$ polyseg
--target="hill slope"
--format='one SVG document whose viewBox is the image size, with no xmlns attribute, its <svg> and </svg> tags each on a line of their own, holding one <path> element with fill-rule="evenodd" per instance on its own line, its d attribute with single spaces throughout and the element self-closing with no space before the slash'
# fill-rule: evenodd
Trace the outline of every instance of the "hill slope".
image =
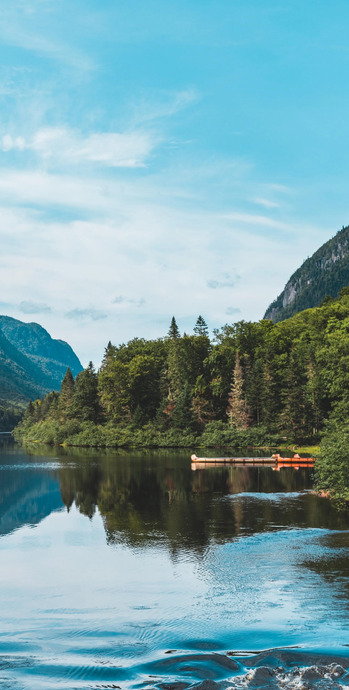
<svg viewBox="0 0 349 690">
<path fill-rule="evenodd" d="M 303 264 L 290 278 L 281 294 L 277 298 L 267 309 L 264 318 L 277 322 L 286 319 L 303 310 L 320 305 L 323 299 L 327 296 L 336 297 L 342 288 L 349 285 L 349 226 L 343 228 L 335 236 L 323 245 L 309 258 Z"/>
<path fill-rule="evenodd" d="M 52 390 L 58 390 L 67 368 L 69 365 L 74 376 L 82 369 L 81 363 L 69 345 L 62 341 L 52 339 L 46 330 L 36 323 L 25 323 L 6 316 L 0 316 L 0 405 L 4 406 L 13 405 L 23 405 L 31 399 L 43 395 Z"/>
</svg>

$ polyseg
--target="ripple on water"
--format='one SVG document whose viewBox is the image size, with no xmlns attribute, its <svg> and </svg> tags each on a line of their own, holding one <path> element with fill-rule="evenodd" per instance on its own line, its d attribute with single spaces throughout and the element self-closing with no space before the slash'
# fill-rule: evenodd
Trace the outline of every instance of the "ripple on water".
<svg viewBox="0 0 349 690">
<path fill-rule="evenodd" d="M 306 490 L 294 492 L 241 492 L 237 494 L 231 494 L 224 499 L 231 501 L 233 500 L 250 499 L 258 501 L 282 502 L 289 501 L 308 495 L 312 491 Z"/>
<path fill-rule="evenodd" d="M 130 689 L 143 688 L 161 690 L 183 690 L 191 688 L 198 690 L 338 690 L 349 687 L 349 654 L 332 654 L 294 649 L 275 649 L 261 652 L 248 652 L 242 657 L 243 651 L 234 657 L 235 652 L 221 653 L 209 652 L 204 653 L 182 652 L 168 656 L 161 656 L 147 663 L 124 667 L 118 662 L 107 659 L 94 660 L 92 656 L 83 660 L 79 654 L 75 660 L 65 655 L 64 660 L 58 659 L 42 665 L 32 658 L 4 658 L 0 668 L 0 690 L 11 688 L 63 688 L 71 690 L 113 688 Z M 34 684 L 28 684 L 28 677 L 22 675 L 23 685 L 19 681 L 20 673 L 26 671 Z M 11 671 L 17 671 L 16 679 L 11 678 Z M 202 646 L 206 641 L 196 641 Z"/>
</svg>

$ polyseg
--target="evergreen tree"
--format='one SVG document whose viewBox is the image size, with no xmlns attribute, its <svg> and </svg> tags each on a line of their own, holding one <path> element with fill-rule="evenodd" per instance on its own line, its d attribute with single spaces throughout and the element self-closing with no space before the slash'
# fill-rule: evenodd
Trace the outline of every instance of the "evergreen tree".
<svg viewBox="0 0 349 690">
<path fill-rule="evenodd" d="M 282 410 L 280 415 L 281 429 L 287 433 L 291 438 L 296 439 L 304 437 L 307 432 L 307 427 L 306 423 L 307 417 L 307 411 L 305 389 L 306 380 L 301 365 L 294 349 L 290 353 L 288 365 L 285 367 L 282 397 Z"/>
<path fill-rule="evenodd" d="M 85 421 L 90 421 L 95 423 L 99 422 L 101 414 L 98 392 L 98 378 L 92 363 L 91 361 L 87 368 L 78 374 L 76 378 L 72 404 L 72 410 L 75 417 Z"/>
<path fill-rule="evenodd" d="M 195 335 L 200 336 L 204 336 L 209 337 L 209 331 L 206 323 L 204 319 L 200 314 L 193 329 Z"/>
<path fill-rule="evenodd" d="M 194 394 L 192 402 L 192 411 L 194 419 L 199 428 L 204 426 L 207 422 L 211 421 L 213 416 L 211 408 L 211 402 L 208 398 L 210 391 L 210 387 L 206 384 L 204 376 L 202 374 L 197 377 L 194 389 Z"/>
<path fill-rule="evenodd" d="M 59 398 L 59 413 L 61 420 L 62 420 L 69 416 L 71 410 L 71 406 L 73 398 L 74 388 L 74 379 L 71 371 L 69 367 L 68 367 L 65 375 L 62 381 Z"/>
<path fill-rule="evenodd" d="M 192 424 L 192 413 L 191 409 L 192 403 L 192 397 L 189 384 L 186 380 L 177 401 L 173 411 L 171 415 L 171 421 L 174 427 L 178 429 L 186 429 L 191 428 Z"/>
<path fill-rule="evenodd" d="M 250 411 L 253 416 L 253 421 L 259 424 L 261 420 L 263 385 L 263 360 L 259 358 L 256 358 L 251 367 L 249 367 L 248 373 L 246 379 L 246 400 Z"/>
<path fill-rule="evenodd" d="M 109 364 L 110 364 L 115 357 L 116 356 L 117 348 L 109 341 L 106 348 L 105 349 L 104 355 L 102 363 L 101 368 L 102 369 Z"/>
<path fill-rule="evenodd" d="M 169 343 L 168 358 L 167 362 L 168 366 L 167 372 L 169 383 L 169 400 L 177 401 L 182 389 L 183 383 L 183 369 L 181 361 L 180 342 L 180 335 L 178 327 L 174 316 L 172 318 L 169 331 Z"/>
<path fill-rule="evenodd" d="M 248 427 L 250 419 L 250 415 L 244 395 L 243 388 L 243 373 L 239 353 L 237 350 L 236 356 L 233 380 L 228 398 L 227 414 L 229 426 L 235 425 L 237 429 L 245 429 Z"/>
<path fill-rule="evenodd" d="M 169 327 L 168 336 L 173 340 L 175 340 L 180 338 L 180 334 L 174 315 L 171 320 L 170 329 Z"/>
<path fill-rule="evenodd" d="M 32 400 L 30 400 L 24 414 L 24 420 L 27 421 L 34 422 L 35 420 L 35 406 Z"/>
</svg>

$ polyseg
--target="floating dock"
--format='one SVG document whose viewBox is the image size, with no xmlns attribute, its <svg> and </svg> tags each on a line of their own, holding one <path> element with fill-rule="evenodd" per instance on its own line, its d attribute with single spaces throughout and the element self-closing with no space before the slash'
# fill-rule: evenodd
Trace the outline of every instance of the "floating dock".
<svg viewBox="0 0 349 690">
<path fill-rule="evenodd" d="M 267 466 L 276 468 L 287 467 L 299 468 L 302 467 L 313 467 L 315 460 L 309 457 L 303 458 L 296 454 L 291 458 L 282 457 L 278 454 L 273 455 L 270 457 L 261 457 L 257 458 L 251 457 L 198 457 L 192 453 L 191 458 L 192 465 L 196 468 L 203 467 L 207 465 L 220 466 L 226 465 L 243 466 Z"/>
</svg>

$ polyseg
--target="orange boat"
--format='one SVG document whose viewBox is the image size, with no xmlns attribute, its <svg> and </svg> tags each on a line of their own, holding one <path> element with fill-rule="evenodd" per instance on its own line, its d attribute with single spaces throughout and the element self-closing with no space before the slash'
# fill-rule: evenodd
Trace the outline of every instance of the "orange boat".
<svg viewBox="0 0 349 690">
<path fill-rule="evenodd" d="M 280 456 L 280 454 L 273 454 L 272 457 L 278 464 L 286 465 L 289 464 L 294 464 L 302 466 L 313 465 L 315 461 L 315 459 L 311 457 L 302 457 L 296 453 L 292 458 L 288 456 L 288 458 Z"/>
<path fill-rule="evenodd" d="M 303 458 L 296 454 L 292 457 L 283 457 L 279 454 L 275 454 L 270 457 L 257 458 L 249 457 L 197 457 L 194 453 L 191 457 L 192 464 L 196 469 L 200 466 L 204 466 L 208 464 L 213 465 L 226 465 L 226 464 L 242 466 L 246 465 L 255 466 L 260 466 L 262 465 L 271 466 L 278 470 L 283 467 L 292 467 L 298 469 L 301 467 L 313 467 L 315 461 L 312 457 Z"/>
</svg>

